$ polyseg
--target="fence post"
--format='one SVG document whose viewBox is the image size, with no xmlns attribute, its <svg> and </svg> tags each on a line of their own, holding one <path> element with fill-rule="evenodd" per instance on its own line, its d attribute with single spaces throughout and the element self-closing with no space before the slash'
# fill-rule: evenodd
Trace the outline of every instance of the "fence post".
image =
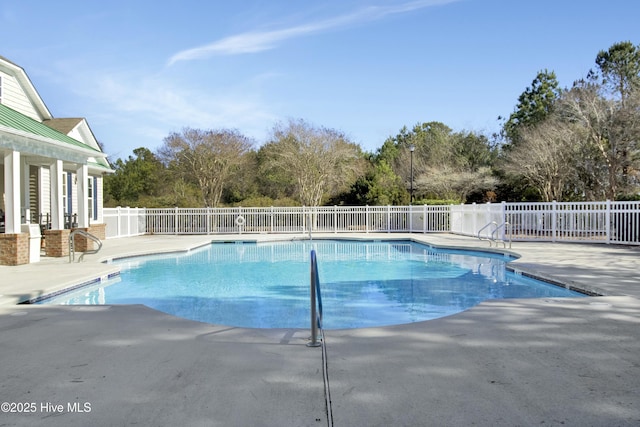
<svg viewBox="0 0 640 427">
<path fill-rule="evenodd" d="M 478 223 L 478 217 L 479 215 L 478 210 L 478 206 L 475 201 L 472 203 L 473 221 L 473 227 L 471 231 L 471 235 L 475 235 L 478 230 L 479 230 Z M 465 220 L 464 210 L 464 206 L 465 205 L 461 204 L 463 207 L 463 212 L 462 225 L 463 233 L 467 233 L 466 232 L 464 224 Z"/>
<path fill-rule="evenodd" d="M 422 231 L 424 235 L 426 233 L 427 221 L 427 206 L 428 205 L 424 204 L 422 206 L 423 209 L 421 210 L 423 211 L 422 215 L 423 219 L 422 224 Z"/>
<path fill-rule="evenodd" d="M 121 220 L 121 207 L 119 206 L 118 205 L 116 214 L 117 214 L 116 218 L 117 224 L 116 228 L 117 230 L 117 237 L 121 237 L 122 233 Z"/>
<path fill-rule="evenodd" d="M 502 239 L 505 240 L 508 232 L 507 228 L 511 226 L 506 224 L 508 220 L 507 217 L 506 206 L 506 202 L 502 200 L 501 205 L 501 220 L 500 224 L 505 224 L 502 230 Z M 511 238 L 510 235 L 509 238 Z"/>
<path fill-rule="evenodd" d="M 366 205 L 365 208 L 365 232 L 368 233 L 369 233 L 369 205 Z"/>
<path fill-rule="evenodd" d="M 270 208 L 270 233 L 273 233 L 274 221 L 274 208 L 272 205 Z"/>
<path fill-rule="evenodd" d="M 307 230 L 307 224 L 308 220 L 307 215 L 306 208 L 304 205 L 301 207 L 302 223 L 302 234 L 304 235 Z"/>
<path fill-rule="evenodd" d="M 126 221 L 127 227 L 127 237 L 130 237 L 131 235 L 131 209 L 128 205 L 127 207 Z"/>
<path fill-rule="evenodd" d="M 556 242 L 557 228 L 557 203 L 554 199 L 552 202 L 552 214 L 551 212 L 552 218 L 551 217 L 552 222 L 552 242 Z"/>
<path fill-rule="evenodd" d="M 174 234 L 178 234 L 178 206 L 174 207 Z"/>
<path fill-rule="evenodd" d="M 448 215 L 448 226 L 449 224 L 448 231 L 452 233 L 454 232 L 453 214 L 454 206 L 453 203 L 452 205 L 451 203 L 449 208 Z"/>
<path fill-rule="evenodd" d="M 145 208 L 141 208 L 139 212 L 139 214 L 141 214 L 144 220 L 138 224 L 144 224 L 144 226 L 143 233 L 141 233 L 139 230 L 139 234 L 143 234 L 148 234 L 147 225 L 147 209 Z M 140 221 L 140 218 L 139 215 L 137 220 Z"/>
<path fill-rule="evenodd" d="M 206 234 L 209 235 L 210 233 L 210 223 L 211 211 L 211 207 L 207 207 L 207 210 L 205 215 L 206 227 Z"/>
<path fill-rule="evenodd" d="M 390 233 L 391 213 L 391 206 L 389 205 L 387 205 L 387 233 Z"/>
<path fill-rule="evenodd" d="M 611 201 L 607 199 L 605 204 L 606 208 L 605 215 L 605 222 L 606 244 L 610 244 L 611 242 Z"/>
<path fill-rule="evenodd" d="M 338 228 L 338 220 L 337 205 L 334 205 L 334 234 L 337 234 Z"/>
</svg>

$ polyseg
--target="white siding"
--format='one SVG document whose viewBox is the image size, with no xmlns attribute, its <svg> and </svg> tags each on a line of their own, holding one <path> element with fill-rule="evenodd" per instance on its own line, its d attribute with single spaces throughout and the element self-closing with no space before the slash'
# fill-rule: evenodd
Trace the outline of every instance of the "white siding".
<svg viewBox="0 0 640 427">
<path fill-rule="evenodd" d="M 85 143 L 86 143 L 83 139 L 83 138 L 79 130 L 77 125 L 75 128 L 70 131 L 67 135 L 72 138 L 73 138 L 78 141 Z"/>
<path fill-rule="evenodd" d="M 72 208 L 70 214 L 77 214 L 78 212 L 78 195 L 77 176 L 75 173 L 69 172 L 72 176 L 72 200 L 71 198 Z"/>
<path fill-rule="evenodd" d="M 100 150 L 100 148 L 92 133 L 86 120 L 84 118 L 80 123 L 71 130 L 67 135 L 93 148 Z"/>
<path fill-rule="evenodd" d="M 32 222 L 38 222 L 39 220 L 40 201 L 39 196 L 38 187 L 40 180 L 40 168 L 32 165 L 27 165 L 25 169 L 28 174 L 28 197 L 25 196 L 23 201 L 29 210 L 29 216 L 24 217 L 26 220 Z"/>
<path fill-rule="evenodd" d="M 51 213 L 51 207 L 50 174 L 50 169 L 42 167 L 40 171 L 40 185 L 39 189 L 40 193 L 40 213 L 45 216 Z"/>
<path fill-rule="evenodd" d="M 97 197 L 97 202 L 98 216 L 96 222 L 99 223 L 104 223 L 103 208 L 103 177 L 98 175 L 97 180 L 97 184 L 95 190 L 94 188 L 95 194 L 96 199 Z"/>
<path fill-rule="evenodd" d="M 13 76 L 0 71 L 1 82 L 2 86 L 2 104 L 36 120 L 41 122 L 42 118 L 31 102 L 16 78 Z"/>
</svg>

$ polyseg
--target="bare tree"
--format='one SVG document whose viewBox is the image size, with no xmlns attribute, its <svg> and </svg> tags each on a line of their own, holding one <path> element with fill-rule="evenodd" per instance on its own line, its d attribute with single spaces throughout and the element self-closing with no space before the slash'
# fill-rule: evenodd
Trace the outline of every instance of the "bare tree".
<svg viewBox="0 0 640 427">
<path fill-rule="evenodd" d="M 272 131 L 272 141 L 266 149 L 267 155 L 265 162 L 266 169 L 276 170 L 280 175 L 285 175 L 295 180 L 296 196 L 302 204 L 309 206 L 316 206 L 320 205 L 324 197 L 347 189 L 357 178 L 362 172 L 362 156 L 359 146 L 348 141 L 344 135 L 336 130 L 315 127 L 302 120 L 289 120 L 288 124 L 277 124 Z"/>
<path fill-rule="evenodd" d="M 506 172 L 514 176 L 522 176 L 531 186 L 537 190 L 545 201 L 562 201 L 568 185 L 575 178 L 575 170 L 573 166 L 573 160 L 579 147 L 581 134 L 576 126 L 551 118 L 531 126 L 522 128 L 519 135 L 521 143 L 508 152 L 504 167 Z"/>
<path fill-rule="evenodd" d="M 159 155 L 165 163 L 177 172 L 179 176 L 188 181 L 196 183 L 200 189 L 204 206 L 215 207 L 219 205 L 224 187 L 234 172 L 242 166 L 245 160 L 245 155 L 252 147 L 252 141 L 235 130 L 202 130 L 186 128 L 180 133 L 173 133 L 164 139 L 164 144 L 159 151 Z"/>
<path fill-rule="evenodd" d="M 640 96 L 637 90 L 632 92 L 626 98 L 624 103 L 618 100 L 605 98 L 600 94 L 601 86 L 592 83 L 580 82 L 562 96 L 558 107 L 563 119 L 580 127 L 586 142 L 589 146 L 585 148 L 584 154 L 591 153 L 595 154 L 602 165 L 599 169 L 604 171 L 605 196 L 612 200 L 622 191 L 631 191 L 628 187 L 633 181 L 629 179 L 629 174 L 638 170 L 639 160 L 638 156 L 640 136 Z"/>
<path fill-rule="evenodd" d="M 475 170 L 460 168 L 454 168 L 448 164 L 443 164 L 435 167 L 427 167 L 416 180 L 416 185 L 419 191 L 423 193 L 430 193 L 435 194 L 444 199 L 459 200 L 464 203 L 470 194 L 476 192 L 484 192 L 495 189 L 499 181 L 493 175 L 489 167 L 481 167 Z"/>
</svg>

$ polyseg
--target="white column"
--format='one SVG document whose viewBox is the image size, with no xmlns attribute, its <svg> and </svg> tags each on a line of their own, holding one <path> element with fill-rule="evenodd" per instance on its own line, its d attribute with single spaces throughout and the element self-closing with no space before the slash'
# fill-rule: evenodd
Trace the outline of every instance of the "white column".
<svg viewBox="0 0 640 427">
<path fill-rule="evenodd" d="M 20 197 L 21 192 L 20 187 L 20 153 L 16 151 L 12 151 L 4 156 L 4 170 L 5 192 L 5 234 L 16 234 L 21 232 Z"/>
<path fill-rule="evenodd" d="M 25 183 L 21 187 L 21 199 L 23 202 L 23 206 L 21 207 L 25 209 L 21 213 L 21 218 L 24 217 L 24 223 L 30 223 L 31 219 L 31 212 L 33 208 L 31 205 L 30 194 L 30 170 L 29 166 L 24 158 L 23 158 L 21 162 L 21 172 L 22 178 L 21 182 Z"/>
<path fill-rule="evenodd" d="M 42 215 L 42 224 L 46 219 L 46 214 L 51 214 L 50 197 L 50 193 L 46 187 L 48 184 L 50 187 L 49 180 L 49 169 L 39 166 L 37 171 L 38 193 L 38 205 L 40 209 L 37 215 Z"/>
<path fill-rule="evenodd" d="M 62 160 L 56 160 L 50 167 L 51 217 L 51 228 L 54 230 L 60 230 L 64 228 L 64 214 L 63 191 L 63 186 L 66 185 L 63 178 L 63 164 Z"/>
<path fill-rule="evenodd" d="M 89 226 L 88 205 L 88 188 L 87 184 L 88 176 L 88 165 L 83 165 L 77 169 L 77 191 L 78 213 L 78 228 L 86 228 Z"/>
</svg>

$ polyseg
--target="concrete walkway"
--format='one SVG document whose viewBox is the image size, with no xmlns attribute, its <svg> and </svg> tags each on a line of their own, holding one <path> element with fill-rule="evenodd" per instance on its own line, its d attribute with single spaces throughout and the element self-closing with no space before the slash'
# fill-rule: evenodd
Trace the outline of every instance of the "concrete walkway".
<svg viewBox="0 0 640 427">
<path fill-rule="evenodd" d="M 140 306 L 15 306 L 17 302 L 114 273 L 113 265 L 99 263 L 100 259 L 159 251 L 188 250 L 216 239 L 231 240 L 234 236 L 146 237 L 107 240 L 100 255 L 87 256 L 84 263 L 69 265 L 67 260 L 43 259 L 42 263 L 0 269 L 0 400 L 3 404 L 0 425 L 43 426 L 123 425 L 244 426 L 529 426 L 638 426 L 640 417 L 640 248 L 571 244 L 514 243 L 511 251 L 522 256 L 511 264 L 515 269 L 540 274 L 608 295 L 602 297 L 570 299 L 492 300 L 454 316 L 414 324 L 379 328 L 325 331 L 326 361 L 321 348 L 306 348 L 308 330 L 259 330 L 210 325 L 177 318 Z M 339 237 L 397 238 L 409 237 L 437 245 L 486 249 L 487 243 L 455 235 L 339 235 Z M 327 414 L 324 395 L 330 392 L 331 414 Z M 243 235 L 242 239 L 270 239 L 274 237 Z M 322 369 L 326 363 L 328 386 Z"/>
</svg>

